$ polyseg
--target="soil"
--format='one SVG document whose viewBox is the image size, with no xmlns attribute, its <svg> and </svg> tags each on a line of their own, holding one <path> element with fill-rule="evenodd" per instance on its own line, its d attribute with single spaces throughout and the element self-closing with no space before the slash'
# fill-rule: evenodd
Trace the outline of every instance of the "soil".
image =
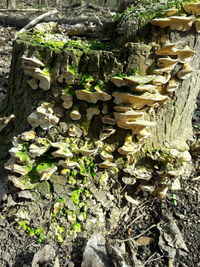
<svg viewBox="0 0 200 267">
<path fill-rule="evenodd" d="M 137 200 L 140 204 L 135 208 L 134 204 L 128 203 L 123 203 L 129 207 L 129 214 L 125 216 L 116 229 L 111 229 L 110 233 L 106 235 L 107 245 L 107 251 L 113 263 L 113 266 L 140 266 L 135 260 L 135 256 L 142 264 L 141 266 L 157 267 L 171 266 L 182 267 L 188 266 L 189 267 L 200 266 L 200 230 L 199 226 L 200 220 L 200 194 L 199 190 L 200 184 L 200 171 L 199 167 L 200 159 L 200 153 L 197 149 L 192 151 L 193 157 L 194 172 L 190 178 L 181 181 L 181 190 L 168 192 L 167 197 L 161 200 L 155 198 L 146 193 L 141 193 L 131 192 L 131 187 L 126 189 L 130 192 L 133 199 Z M 0 266 L 4 267 L 53 266 L 63 266 L 81 266 L 84 251 L 87 240 L 86 238 L 78 237 L 74 240 L 68 240 L 63 243 L 58 243 L 52 240 L 38 243 L 38 239 L 27 234 L 11 221 L 4 219 L 0 214 L 0 238 L 1 242 L 0 253 Z M 0 98 L 4 98 L 8 87 L 9 68 L 11 59 L 12 41 L 17 29 L 1 25 L 0 27 Z M 173 239 L 176 254 L 174 262 L 170 260 L 166 252 L 166 248 L 160 244 L 161 237 L 165 235 L 164 231 L 159 230 L 159 226 L 169 215 L 178 228 L 188 251 L 183 251 L 176 243 L 174 234 Z M 12 198 L 9 189 L 6 184 L 5 175 L 1 172 L 0 194 L 1 202 L 0 210 L 12 207 Z M 42 260 L 40 264 L 33 265 L 36 253 L 48 244 L 53 250 L 52 254 Z M 200 122 L 198 107 L 194 116 L 195 132 L 195 139 L 199 138 L 198 126 Z M 109 247 L 113 246 L 118 248 L 120 243 L 122 260 L 120 260 L 110 252 Z M 123 265 L 123 260 L 128 265 Z M 133 250 L 133 244 L 135 245 Z"/>
</svg>

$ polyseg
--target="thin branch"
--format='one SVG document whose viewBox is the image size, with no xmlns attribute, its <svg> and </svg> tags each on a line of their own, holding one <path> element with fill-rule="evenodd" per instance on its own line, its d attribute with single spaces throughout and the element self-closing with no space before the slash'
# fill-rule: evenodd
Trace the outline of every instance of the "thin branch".
<svg viewBox="0 0 200 267">
<path fill-rule="evenodd" d="M 162 255 L 156 258 L 152 258 L 158 253 L 156 252 L 150 256 L 147 260 L 147 261 L 144 262 L 144 266 L 148 263 L 159 260 L 160 259 L 164 257 L 164 255 Z"/>
<path fill-rule="evenodd" d="M 53 10 L 48 12 L 47 12 L 37 17 L 27 24 L 18 32 L 17 31 L 17 36 L 22 33 L 34 26 L 40 22 L 44 19 L 50 16 L 58 13 L 59 11 L 56 9 Z"/>
<path fill-rule="evenodd" d="M 125 242 L 129 241 L 134 240 L 142 236 L 146 233 L 151 229 L 157 226 L 155 223 L 154 225 L 153 225 L 140 234 L 132 238 L 125 239 L 123 240 L 119 239 L 115 239 L 116 242 Z"/>
</svg>

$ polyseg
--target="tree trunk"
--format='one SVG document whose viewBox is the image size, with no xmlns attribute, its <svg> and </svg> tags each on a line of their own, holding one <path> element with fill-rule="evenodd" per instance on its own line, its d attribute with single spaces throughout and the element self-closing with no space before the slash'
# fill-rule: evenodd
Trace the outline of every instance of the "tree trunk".
<svg viewBox="0 0 200 267">
<path fill-rule="evenodd" d="M 7 0 L 7 8 L 10 9 L 16 9 L 16 0 Z"/>
</svg>

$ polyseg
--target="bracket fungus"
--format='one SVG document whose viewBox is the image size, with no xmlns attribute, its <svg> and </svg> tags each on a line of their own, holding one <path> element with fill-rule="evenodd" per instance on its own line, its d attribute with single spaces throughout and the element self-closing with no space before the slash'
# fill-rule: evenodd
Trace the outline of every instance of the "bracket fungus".
<svg viewBox="0 0 200 267">
<path fill-rule="evenodd" d="M 39 67 L 44 67 L 44 65 L 40 60 L 35 57 L 30 57 L 22 56 L 21 59 L 22 59 L 22 63 L 24 67 L 28 66 Z"/>
<path fill-rule="evenodd" d="M 111 78 L 111 80 L 117 87 L 121 87 L 129 85 L 128 84 L 128 82 L 122 78 L 115 76 Z"/>
<path fill-rule="evenodd" d="M 179 61 L 178 59 L 174 59 L 168 56 L 169 57 L 162 58 L 162 57 L 157 59 L 157 66 L 162 68 L 171 67 L 171 66 L 174 67 Z"/>
<path fill-rule="evenodd" d="M 123 146 L 118 148 L 118 152 L 123 155 L 127 155 L 130 154 L 135 153 L 140 150 L 141 146 L 140 144 L 137 144 L 132 141 L 132 135 L 127 135 L 125 139 L 124 145 Z"/>
<path fill-rule="evenodd" d="M 79 110 L 79 106 L 74 106 L 73 110 L 70 112 L 70 116 L 72 120 L 76 120 L 76 121 L 81 119 L 81 114 Z"/>
<path fill-rule="evenodd" d="M 9 122 L 15 118 L 15 115 L 13 114 L 9 115 L 11 116 L 0 118 L 0 131 L 1 131 L 6 127 Z"/>
<path fill-rule="evenodd" d="M 32 113 L 29 115 L 27 119 L 29 123 L 32 127 L 36 127 L 40 126 L 43 130 L 49 129 L 53 126 L 54 126 L 59 122 L 59 118 L 52 113 L 54 112 L 52 108 L 53 106 L 53 104 L 48 102 L 44 102 Z"/>
<path fill-rule="evenodd" d="M 63 102 L 62 106 L 66 109 L 70 109 L 73 105 L 73 97 L 67 92 L 65 91 L 67 90 L 63 90 L 62 89 L 61 94 L 60 98 L 64 101 Z"/>
<path fill-rule="evenodd" d="M 177 74 L 178 78 L 183 80 L 188 78 L 190 77 L 192 72 L 193 72 L 193 68 L 191 67 L 189 63 L 185 63 L 182 68 Z"/>
<path fill-rule="evenodd" d="M 113 95 L 115 98 L 114 103 L 118 104 L 125 103 L 130 103 L 133 109 L 140 109 L 147 105 L 148 106 L 152 106 L 156 104 L 161 104 L 168 100 L 169 98 L 168 96 L 162 95 L 158 93 L 155 94 L 145 93 L 141 95 L 135 95 L 128 93 L 126 93 L 114 92 Z"/>
<path fill-rule="evenodd" d="M 106 160 L 103 162 L 98 164 L 98 167 L 103 169 L 107 169 L 116 167 L 116 164 L 113 162 Z"/>
<path fill-rule="evenodd" d="M 86 101 L 86 102 L 90 103 L 94 103 L 94 104 L 98 102 L 96 101 L 107 101 L 111 99 L 111 95 L 108 94 L 102 91 L 98 91 L 92 92 L 85 90 L 76 90 L 75 92 L 77 99 Z"/>
<path fill-rule="evenodd" d="M 124 77 L 124 80 L 128 82 L 129 86 L 131 84 L 145 84 L 151 82 L 155 77 L 155 75 L 148 75 L 146 76 L 134 76 Z"/>
<path fill-rule="evenodd" d="M 116 123 L 115 119 L 110 116 L 111 115 L 107 115 L 102 117 L 101 116 L 101 120 L 104 124 L 115 125 Z"/>
<path fill-rule="evenodd" d="M 169 94 L 170 93 L 173 92 L 177 90 L 179 86 L 179 83 L 177 79 L 173 78 L 171 79 L 170 80 L 167 85 L 166 90 Z"/>
<path fill-rule="evenodd" d="M 158 90 L 156 85 L 148 84 L 143 84 L 145 85 L 141 84 L 143 85 L 138 85 L 134 87 L 131 87 L 131 91 L 139 92 L 143 93 L 145 92 L 154 93 L 158 93 Z"/>
<path fill-rule="evenodd" d="M 150 23 L 155 26 L 157 26 L 161 28 L 169 27 L 170 25 L 170 20 L 171 22 L 170 18 L 166 17 L 167 18 L 156 18 L 152 20 L 151 21 Z"/>
<path fill-rule="evenodd" d="M 34 90 L 38 89 L 38 83 L 37 79 L 33 78 L 31 78 L 31 79 L 27 81 L 28 85 Z"/>
<path fill-rule="evenodd" d="M 200 3 L 198 2 L 195 2 L 191 3 L 185 3 L 183 6 L 184 10 L 187 12 L 196 16 L 199 16 L 200 14 Z"/>
<path fill-rule="evenodd" d="M 93 116 L 98 115 L 100 115 L 100 111 L 98 107 L 90 107 L 86 109 L 86 116 L 87 120 L 91 121 L 92 120 Z"/>
<path fill-rule="evenodd" d="M 100 136 L 99 134 L 100 141 L 102 141 L 108 138 L 116 132 L 116 128 L 115 130 L 114 128 L 110 126 L 106 126 L 105 128 L 105 125 L 101 131 L 100 132 Z"/>
<path fill-rule="evenodd" d="M 160 48 L 155 51 L 156 56 L 157 55 L 164 56 L 173 55 L 177 55 L 177 53 L 176 49 L 180 46 L 181 42 L 178 42 L 174 43 L 167 43 L 165 44 Z"/>
<path fill-rule="evenodd" d="M 157 77 L 153 80 L 153 84 L 155 85 L 159 85 L 157 86 L 165 84 L 170 80 L 171 76 L 171 74 L 167 73 L 169 74 L 164 75 L 160 75 L 156 76 Z"/>
<path fill-rule="evenodd" d="M 25 75 L 32 77 L 34 79 L 30 79 L 28 82 L 32 89 L 36 89 L 38 88 L 37 81 L 35 80 L 39 80 L 39 87 L 44 90 L 46 91 L 50 89 L 50 85 L 51 81 L 50 74 L 48 70 L 44 68 L 45 69 L 40 69 L 40 67 L 44 67 L 44 65 L 41 61 L 34 57 L 32 58 L 28 58 L 24 56 L 22 56 L 22 63 Z"/>
<path fill-rule="evenodd" d="M 181 63 L 189 62 L 193 57 L 196 53 L 197 52 L 193 50 L 188 46 L 187 46 L 182 49 L 175 49 L 176 52 L 177 50 L 177 56 L 179 60 L 180 64 Z"/>
<path fill-rule="evenodd" d="M 126 103 L 127 104 L 122 104 L 115 106 L 114 105 L 114 110 L 118 112 L 123 112 L 132 111 L 132 108 L 130 104 Z"/>
<path fill-rule="evenodd" d="M 195 19 L 194 16 L 186 17 L 188 16 L 174 16 L 170 17 L 170 26 L 171 30 L 186 31 L 190 30 Z"/>
<path fill-rule="evenodd" d="M 75 76 L 76 78 L 75 72 L 74 70 L 69 67 L 71 66 L 67 66 L 66 68 L 61 70 L 61 74 L 59 78 L 58 76 L 58 82 L 60 83 L 64 83 L 64 82 L 69 85 L 73 85 L 75 82 Z"/>
<path fill-rule="evenodd" d="M 29 146 L 29 152 L 30 152 L 32 157 L 37 157 L 42 155 L 49 150 L 50 146 L 51 146 L 51 142 L 48 139 L 44 138 L 37 138 L 35 142 Z"/>
<path fill-rule="evenodd" d="M 195 22 L 195 26 L 196 32 L 200 33 L 200 18 L 196 18 Z"/>
</svg>

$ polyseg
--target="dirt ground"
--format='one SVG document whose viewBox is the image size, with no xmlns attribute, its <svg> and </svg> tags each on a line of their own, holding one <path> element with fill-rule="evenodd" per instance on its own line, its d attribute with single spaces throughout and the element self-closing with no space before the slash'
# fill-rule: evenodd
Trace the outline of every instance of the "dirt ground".
<svg viewBox="0 0 200 267">
<path fill-rule="evenodd" d="M 180 181 L 182 189 L 178 191 L 170 191 L 165 199 L 159 200 L 152 197 L 147 193 L 133 193 L 131 187 L 127 189 L 133 198 L 137 200 L 140 204 L 136 207 L 133 203 L 128 203 L 130 212 L 125 216 L 116 229 L 111 229 L 110 233 L 105 236 L 106 240 L 106 250 L 110 261 L 107 265 L 103 263 L 95 266 L 134 266 L 165 267 L 163 266 L 189 267 L 200 266 L 200 204 L 200 171 L 199 167 L 200 159 L 200 149 L 196 148 L 191 151 L 193 155 L 193 163 L 195 171 L 189 179 Z M 86 238 L 78 237 L 74 240 L 68 240 L 63 243 L 57 243 L 54 241 L 46 241 L 39 243 L 36 237 L 32 237 L 19 228 L 18 226 L 0 216 L 0 266 L 4 267 L 52 266 L 56 267 L 73 266 L 77 267 L 81 265 L 85 248 L 87 242 Z M 8 89 L 9 68 L 11 59 L 12 43 L 16 29 L 5 25 L 0 25 L 0 99 L 4 98 Z M 0 191 L 1 201 L 0 211 L 5 208 L 9 209 L 12 205 L 12 198 L 10 194 L 9 189 L 5 184 L 5 175 L 1 173 Z M 198 107 L 194 116 L 195 132 L 195 139 L 200 138 L 198 127 L 200 123 L 199 112 Z M 46 248 L 49 253 L 44 253 Z M 175 261 L 172 259 L 174 254 Z"/>
</svg>

